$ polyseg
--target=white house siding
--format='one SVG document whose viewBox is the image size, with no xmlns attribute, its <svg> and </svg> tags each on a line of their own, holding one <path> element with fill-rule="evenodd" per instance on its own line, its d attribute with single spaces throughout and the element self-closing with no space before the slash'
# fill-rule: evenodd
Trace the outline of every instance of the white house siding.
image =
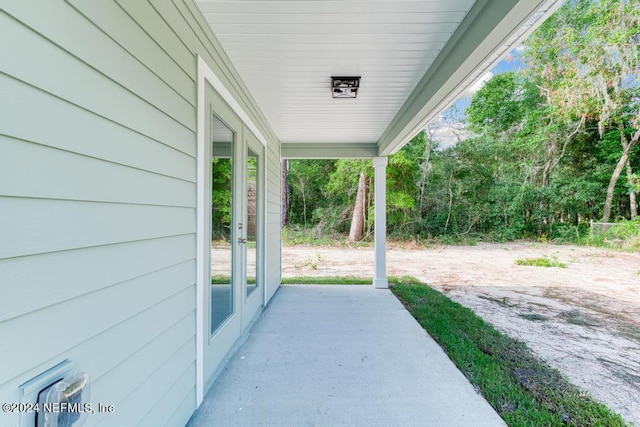
<svg viewBox="0 0 640 427">
<path fill-rule="evenodd" d="M 115 405 L 113 414 L 94 414 L 88 425 L 184 425 L 195 409 L 195 377 L 196 121 L 196 54 L 204 58 L 267 138 L 267 293 L 270 298 L 280 281 L 280 202 L 279 145 L 229 65 L 191 0 L 98 0 L 11 0 L 0 2 L 0 240 L 0 402 L 16 402 L 19 385 L 67 358 L 92 376 L 91 402 Z M 0 425 L 16 425 L 18 415 L 0 412 Z"/>
</svg>

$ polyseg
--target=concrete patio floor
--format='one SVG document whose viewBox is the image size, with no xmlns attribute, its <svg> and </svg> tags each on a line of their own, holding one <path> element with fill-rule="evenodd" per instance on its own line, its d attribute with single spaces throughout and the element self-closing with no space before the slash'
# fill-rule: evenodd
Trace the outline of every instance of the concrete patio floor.
<svg viewBox="0 0 640 427">
<path fill-rule="evenodd" d="M 454 365 L 443 351 L 412 317 L 389 290 L 376 290 L 371 286 L 288 286 L 282 286 L 251 331 L 246 341 L 237 351 L 204 398 L 204 402 L 188 424 L 192 426 L 408 426 L 503 426 L 504 422 Z"/>
</svg>

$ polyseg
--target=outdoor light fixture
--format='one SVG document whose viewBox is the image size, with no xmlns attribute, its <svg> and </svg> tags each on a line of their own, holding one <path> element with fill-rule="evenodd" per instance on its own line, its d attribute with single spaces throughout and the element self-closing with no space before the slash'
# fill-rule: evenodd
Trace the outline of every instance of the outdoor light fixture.
<svg viewBox="0 0 640 427">
<path fill-rule="evenodd" d="M 356 98 L 359 87 L 360 81 L 361 76 L 353 77 L 332 77 L 332 94 L 333 98 Z"/>
</svg>

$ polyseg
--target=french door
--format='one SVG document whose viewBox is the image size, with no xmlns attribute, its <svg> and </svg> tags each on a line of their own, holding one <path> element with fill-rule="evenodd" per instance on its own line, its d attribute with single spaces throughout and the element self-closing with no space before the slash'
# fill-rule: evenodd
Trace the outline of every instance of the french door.
<svg viewBox="0 0 640 427">
<path fill-rule="evenodd" d="M 206 162 L 209 169 L 205 176 L 208 181 L 205 205 L 209 207 L 205 215 L 205 221 L 209 225 L 210 247 L 205 265 L 209 267 L 207 284 L 204 288 L 204 322 L 205 326 L 204 343 L 204 382 L 208 383 L 234 344 L 241 336 L 263 305 L 263 255 L 264 148 L 238 117 L 213 88 L 207 85 L 205 92 L 207 115 L 205 156 L 211 160 Z"/>
</svg>

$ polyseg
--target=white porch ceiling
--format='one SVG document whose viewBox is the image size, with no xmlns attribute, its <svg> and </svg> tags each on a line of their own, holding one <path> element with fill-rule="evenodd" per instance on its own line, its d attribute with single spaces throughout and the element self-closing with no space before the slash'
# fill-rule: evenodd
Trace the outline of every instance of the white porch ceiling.
<svg viewBox="0 0 640 427">
<path fill-rule="evenodd" d="M 351 153 L 385 155 L 396 151 L 437 114 L 455 99 L 455 95 L 479 77 L 518 41 L 536 16 L 547 14 L 558 6 L 563 0 L 228 0 L 197 0 L 198 7 L 283 146 L 283 153 L 289 152 L 292 157 L 339 157 L 341 148 L 348 147 Z M 330 76 L 362 76 L 357 99 L 332 99 Z"/>
</svg>

